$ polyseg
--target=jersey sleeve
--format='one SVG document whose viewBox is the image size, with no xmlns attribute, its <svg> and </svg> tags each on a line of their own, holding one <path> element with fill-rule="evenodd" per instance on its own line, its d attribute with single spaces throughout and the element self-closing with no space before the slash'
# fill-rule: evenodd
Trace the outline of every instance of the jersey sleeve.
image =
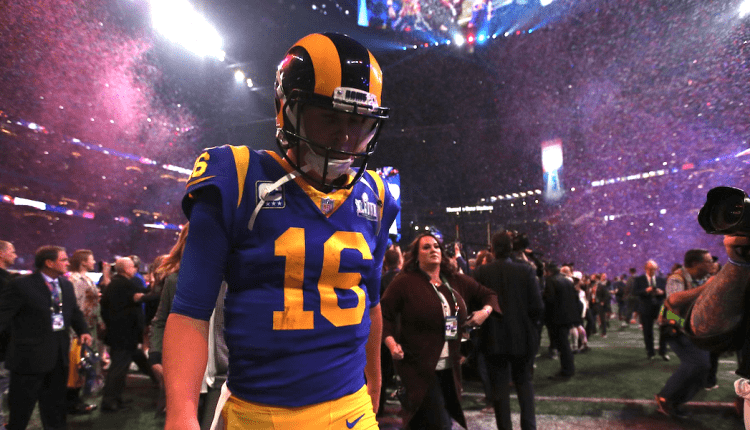
<svg viewBox="0 0 750 430">
<path fill-rule="evenodd" d="M 235 214 L 244 194 L 244 186 L 248 168 L 250 153 L 248 147 L 221 146 L 205 150 L 197 159 L 187 185 L 187 190 L 182 202 L 182 208 L 190 222 L 187 240 L 180 268 L 177 289 L 174 300 L 172 311 L 196 319 L 209 320 L 214 307 L 226 266 L 232 235 Z"/>
<path fill-rule="evenodd" d="M 229 240 L 222 224 L 218 198 L 214 193 L 203 193 L 195 203 L 190 213 L 190 219 L 189 230 L 179 269 L 177 286 L 171 312 L 206 321 L 209 320 L 216 303 L 227 262 L 229 247 Z"/>
<path fill-rule="evenodd" d="M 380 284 L 384 255 L 387 249 L 389 240 L 388 234 L 390 226 L 395 220 L 400 208 L 388 187 L 380 178 L 376 172 L 368 171 L 373 181 L 377 187 L 375 189 L 379 194 L 382 193 L 382 211 L 376 249 L 373 255 L 374 261 L 372 272 L 369 277 L 370 281 L 367 286 L 371 307 L 376 306 L 380 301 Z"/>
<path fill-rule="evenodd" d="M 182 201 L 182 208 L 188 219 L 190 219 L 192 209 L 198 196 L 207 190 L 217 193 L 220 198 L 220 206 L 224 228 L 230 231 L 234 213 L 242 200 L 250 155 L 249 148 L 242 146 L 224 146 L 206 149 L 197 159 L 186 186 L 186 194 Z"/>
</svg>

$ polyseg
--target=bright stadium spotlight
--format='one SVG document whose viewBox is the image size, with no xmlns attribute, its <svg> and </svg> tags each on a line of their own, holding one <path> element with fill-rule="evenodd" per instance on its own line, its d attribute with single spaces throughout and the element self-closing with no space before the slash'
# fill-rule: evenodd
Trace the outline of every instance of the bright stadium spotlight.
<svg viewBox="0 0 750 430">
<path fill-rule="evenodd" d="M 236 70 L 234 74 L 235 80 L 235 81 L 239 83 L 243 82 L 246 78 L 244 73 L 240 70 Z"/>
<path fill-rule="evenodd" d="M 540 3 L 542 7 L 545 7 L 552 3 L 555 0 L 540 0 Z"/>
<path fill-rule="evenodd" d="M 454 37 L 454 42 L 456 45 L 457 46 L 461 47 L 466 41 L 463 35 L 459 33 L 456 33 Z"/>
<path fill-rule="evenodd" d="M 745 0 L 740 4 L 739 11 L 739 17 L 742 18 L 746 17 L 750 12 L 750 0 Z"/>
<path fill-rule="evenodd" d="M 193 7 L 187 0 L 150 0 L 152 24 L 156 30 L 173 42 L 181 45 L 192 52 L 202 57 L 211 56 L 224 61 L 225 53 L 222 49 L 222 40 L 218 33 Z"/>
</svg>

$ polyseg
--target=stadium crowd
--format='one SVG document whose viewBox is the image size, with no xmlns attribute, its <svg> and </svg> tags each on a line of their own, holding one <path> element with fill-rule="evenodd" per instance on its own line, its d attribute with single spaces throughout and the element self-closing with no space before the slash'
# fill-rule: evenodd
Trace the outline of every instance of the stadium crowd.
<svg viewBox="0 0 750 430">
<path fill-rule="evenodd" d="M 471 54 L 441 49 L 391 52 L 378 56 L 389 79 L 384 84 L 385 101 L 396 113 L 388 121 L 370 165 L 396 166 L 402 174 L 404 218 L 450 230 L 458 225 L 466 250 L 428 243 L 450 262 L 446 274 L 485 302 L 474 319 L 482 328 L 472 331 L 472 341 L 481 346 L 482 333 L 505 328 L 493 326 L 493 302 L 472 282 L 454 274 L 460 271 L 471 277 L 483 271 L 469 255 L 501 244 L 484 237 L 498 227 L 526 232 L 539 246 L 529 253 L 526 246 L 500 251 L 500 256 L 533 271 L 538 297 L 529 297 L 526 317 L 536 331 L 525 331 L 531 344 L 505 354 L 525 358 L 509 362 L 515 386 L 528 386 L 529 362 L 540 350 L 561 360 L 556 380 L 564 382 L 576 377 L 575 355 L 590 352 L 589 341 L 596 336 L 606 336 L 613 324 L 641 326 L 647 359 L 671 359 L 677 351 L 661 338 L 653 308 L 668 298 L 673 265 L 708 265 L 710 256 L 723 255 L 716 241 L 700 235 L 694 216 L 709 187 L 748 181 L 745 158 L 733 156 L 745 149 L 748 122 L 746 48 L 747 21 L 716 31 L 716 2 L 642 2 L 626 7 L 583 8 L 546 28 L 482 48 Z M 75 328 L 80 350 L 99 349 L 102 361 L 112 362 L 72 384 L 64 410 L 75 415 L 93 411 L 88 396 L 103 388 L 106 392 L 102 410 L 116 411 L 128 408 L 122 376 L 134 359 L 161 390 L 163 383 L 153 353 L 147 332 L 154 306 L 179 267 L 156 262 L 136 268 L 135 253 L 147 261 L 165 254 L 176 238 L 174 232 L 144 229 L 138 219 L 184 222 L 177 198 L 184 192 L 180 176 L 159 168 L 70 145 L 69 137 L 22 127 L 3 116 L 4 169 L 0 173 L 0 193 L 96 213 L 92 220 L 21 207 L 2 206 L 0 224 L 19 227 L 0 248 L 2 269 L 23 269 L 11 286 L 32 280 L 65 297 L 58 313 Z M 38 117 L 65 133 L 85 132 L 92 140 L 130 151 L 130 141 L 160 142 L 142 149 L 145 156 L 163 156 L 168 127 L 150 135 L 147 130 L 108 132 L 121 126 L 90 127 L 90 117 L 107 124 L 108 112 L 91 113 L 91 104 L 70 117 L 60 113 L 63 102 L 89 90 L 85 84 L 44 87 L 56 96 L 41 100 L 31 84 L 52 65 L 31 37 L 16 50 L 2 51 L 7 64 L 18 64 L 27 52 L 37 52 L 34 62 L 47 64 L 41 71 L 4 73 L 0 95 L 22 116 Z M 453 216 L 444 207 L 474 204 L 495 195 L 543 188 L 539 144 L 557 136 L 565 143 L 563 184 L 568 191 L 563 201 L 547 205 L 533 197 L 498 202 L 491 214 Z M 488 403 L 499 423 L 507 421 L 506 390 L 499 390 L 497 372 L 484 372 Z M 679 419 L 685 398 L 670 397 L 668 386 L 656 395 L 654 408 Z M 692 369 L 705 390 L 716 387 L 714 357 L 701 357 L 701 365 Z M 666 174 L 593 186 L 594 182 L 664 169 Z M 529 429 L 533 426 L 533 392 L 525 391 L 522 413 Z M 691 286 L 698 286 L 719 269 L 714 263 L 690 276 Z M 456 392 L 450 377 L 443 377 L 446 389 L 427 391 L 438 406 L 442 394 Z M 174 164 L 181 164 L 194 149 L 183 143 L 176 146 Z M 435 297 L 448 300 L 453 290 L 435 278 Z M 446 354 L 434 357 L 448 370 L 456 351 L 445 343 Z M 416 243 L 410 255 L 394 258 L 421 268 Z M 135 332 L 117 333 L 118 319 L 134 323 Z M 386 354 L 407 355 L 398 343 L 388 342 Z M 141 123 L 149 116 L 138 110 L 125 124 Z M 99 269 L 103 273 L 93 291 L 87 277 Z M 685 251 L 705 248 L 700 260 L 688 259 Z M 54 407 L 45 401 L 44 419 L 54 420 Z M 426 417 L 430 412 L 410 404 L 412 416 Z M 107 263 L 100 269 L 89 267 L 94 255 Z M 634 282 L 642 266 L 643 298 Z M 56 29 L 40 19 L 40 35 Z M 544 329 L 549 332 L 550 345 L 539 345 Z M 681 340 L 681 353 L 699 355 Z M 481 358 L 466 361 L 483 372 Z M 57 382 L 64 366 L 53 363 Z M 76 52 L 69 39 L 61 49 Z M 155 72 L 149 67 L 135 82 Z M 68 346 L 57 333 L 56 340 L 63 349 Z M 507 303 L 499 299 L 500 310 L 508 312 Z M 115 58 L 106 69 L 120 67 Z M 66 248 L 37 247 L 52 243 Z M 112 320 L 114 303 L 121 307 Z M 165 96 L 148 92 L 155 101 Z M 65 249 L 72 251 L 70 267 Z"/>
<path fill-rule="evenodd" d="M 491 267 L 528 271 L 531 284 L 509 296 L 501 291 L 523 278 L 517 272 L 507 284 L 490 287 L 498 293 L 500 306 L 511 306 L 514 311 L 505 310 L 501 324 L 510 324 L 516 309 L 527 309 L 531 332 L 524 330 L 521 338 L 529 342 L 528 358 L 508 366 L 528 365 L 518 370 L 513 366 L 512 380 L 516 387 L 528 386 L 518 400 L 522 402 L 522 429 L 534 428 L 533 369 L 529 366 L 541 358 L 560 359 L 562 370 L 551 378 L 564 383 L 575 377 L 575 354 L 590 353 L 589 340 L 596 336 L 607 337 L 607 331 L 636 326 L 643 334 L 647 359 L 656 359 L 656 345 L 660 359 L 669 361 L 676 351 L 685 366 L 696 364 L 686 359 L 663 328 L 664 322 L 658 318 L 664 298 L 684 288 L 674 283 L 686 278 L 698 287 L 721 269 L 719 259 L 706 250 L 695 249 L 663 270 L 652 260 L 644 261 L 643 272 L 632 266 L 627 274 L 585 273 L 573 264 L 547 261 L 535 254 L 528 236 L 514 231 L 502 231 L 492 236 L 492 243 L 478 253 L 467 251 L 459 242 L 445 243 L 434 241 L 444 269 L 453 276 L 468 276 L 492 286 Z M 75 250 L 68 258 L 64 247 L 44 246 L 35 255 L 36 270 L 29 276 L 14 269 L 16 254 L 12 243 L 0 240 L 0 273 L 3 282 L 0 296 L 8 300 L 23 281 L 48 272 L 49 267 L 57 267 L 61 283 L 69 279 L 75 289 L 76 307 L 84 314 L 87 328 L 75 333 L 70 330 L 70 372 L 66 368 L 67 393 L 63 406 L 67 414 L 89 414 L 99 406 L 88 402 L 103 393 L 101 408 L 105 413 L 130 409 L 125 378 L 133 362 L 153 381 L 154 389 L 163 392 L 154 408 L 157 415 L 164 413 L 161 349 L 164 325 L 171 306 L 187 230 L 187 226 L 169 253 L 158 256 L 150 265 L 141 264 L 138 256 L 119 257 L 114 263 L 97 267 L 93 252 L 85 249 Z M 460 364 L 480 376 L 485 390 L 486 413 L 495 413 L 500 429 L 508 418 L 507 399 L 504 404 L 497 384 L 505 386 L 511 381 L 493 376 L 500 356 L 481 343 L 492 336 L 501 336 L 490 322 L 463 334 L 472 346 L 469 350 L 462 346 Z M 221 321 L 214 329 L 218 360 L 212 362 L 200 409 L 202 428 L 209 428 L 226 367 L 226 350 L 221 339 Z M 389 286 L 395 282 L 403 283 L 412 278 L 401 277 L 403 262 L 416 264 L 415 255 L 424 238 L 435 238 L 432 233 L 421 234 L 407 249 L 393 243 L 385 254 L 381 295 L 389 298 Z M 395 396 L 404 383 L 398 370 L 403 370 L 404 351 L 385 340 L 383 347 L 383 394 L 379 416 L 383 415 L 385 396 Z M 706 354 L 703 365 L 690 373 L 680 367 L 667 384 L 689 379 L 696 389 L 717 389 L 718 354 Z M 680 407 L 692 394 L 671 404 L 659 393 L 654 404 L 657 411 L 679 420 L 688 416 Z M 10 333 L 21 334 L 19 327 L 0 318 L 0 326 L 6 327 L 0 350 L 5 351 L 12 340 Z M 437 411 L 433 408 L 405 414 L 404 426 L 412 419 L 412 428 Z M 513 304 L 507 300 L 522 300 L 529 290 L 535 292 L 529 303 Z M 652 302 L 646 285 L 654 285 L 660 295 Z M 78 341 L 80 333 L 92 333 L 92 342 Z M 541 345 L 543 330 L 548 330 L 549 345 Z M 49 405 L 40 400 L 43 421 Z M 7 395 L 7 379 L 0 379 Z M 402 342 L 409 342 L 398 334 L 393 334 Z M 49 387 L 42 385 L 40 398 Z M 0 306 L 0 317 L 4 316 L 5 307 Z M 742 411 L 738 397 L 738 412 Z"/>
</svg>

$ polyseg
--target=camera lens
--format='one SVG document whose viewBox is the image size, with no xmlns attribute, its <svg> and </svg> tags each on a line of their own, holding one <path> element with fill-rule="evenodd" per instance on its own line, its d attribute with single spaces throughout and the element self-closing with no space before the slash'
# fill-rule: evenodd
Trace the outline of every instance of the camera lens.
<svg viewBox="0 0 750 430">
<path fill-rule="evenodd" d="M 733 194 L 725 196 L 725 200 L 719 202 L 711 209 L 710 216 L 711 223 L 716 230 L 726 230 L 736 225 L 742 218 L 744 203 L 744 199 L 742 195 Z"/>
<path fill-rule="evenodd" d="M 739 232 L 746 233 L 750 233 L 750 216 L 744 214 L 750 210 L 750 200 L 745 192 L 741 189 L 730 187 L 717 187 L 710 190 L 707 195 L 707 201 L 701 209 L 698 216 L 698 221 L 701 227 L 709 234 L 731 234 Z"/>
</svg>

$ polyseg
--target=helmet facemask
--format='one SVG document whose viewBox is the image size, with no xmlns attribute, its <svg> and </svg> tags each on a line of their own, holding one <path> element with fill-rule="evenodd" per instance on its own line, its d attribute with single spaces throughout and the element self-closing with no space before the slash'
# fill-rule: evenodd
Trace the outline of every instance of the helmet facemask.
<svg viewBox="0 0 750 430">
<path fill-rule="evenodd" d="M 373 105 L 374 95 L 365 92 L 348 88 L 336 88 L 334 99 L 294 89 L 284 105 L 284 127 L 277 130 L 277 142 L 287 161 L 309 181 L 329 189 L 350 189 L 364 173 L 368 159 L 374 151 L 377 137 L 384 119 L 383 109 Z M 348 142 L 338 149 L 328 146 L 330 142 L 316 141 L 307 135 L 304 112 L 312 106 L 331 112 L 323 114 L 327 118 L 347 121 L 342 115 L 352 115 L 358 117 L 353 122 L 362 121 L 355 128 L 357 136 L 353 142 Z M 294 157 L 289 157 L 287 153 L 290 148 Z M 356 101 L 345 99 L 347 93 L 350 99 L 356 98 Z"/>
</svg>

